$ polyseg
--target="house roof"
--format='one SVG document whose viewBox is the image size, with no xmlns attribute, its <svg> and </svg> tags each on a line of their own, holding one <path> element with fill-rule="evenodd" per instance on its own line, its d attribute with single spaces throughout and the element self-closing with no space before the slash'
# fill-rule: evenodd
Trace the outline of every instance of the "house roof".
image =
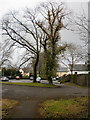
<svg viewBox="0 0 90 120">
<path fill-rule="evenodd" d="M 88 71 L 88 69 L 87 64 L 77 64 L 73 65 L 73 71 Z M 69 64 L 70 68 L 71 70 L 71 64 Z"/>
<path fill-rule="evenodd" d="M 69 70 L 65 67 L 62 67 L 58 68 L 57 72 L 68 72 Z"/>
</svg>

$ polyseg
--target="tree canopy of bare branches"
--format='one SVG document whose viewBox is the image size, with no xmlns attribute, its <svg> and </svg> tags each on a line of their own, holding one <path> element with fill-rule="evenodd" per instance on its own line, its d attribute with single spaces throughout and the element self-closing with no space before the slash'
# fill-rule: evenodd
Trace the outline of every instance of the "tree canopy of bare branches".
<svg viewBox="0 0 90 120">
<path fill-rule="evenodd" d="M 25 11 L 24 16 L 21 12 L 22 15 L 18 14 L 20 13 L 14 12 L 10 12 L 9 14 L 5 15 L 2 21 L 2 24 L 3 34 L 7 36 L 6 39 L 7 42 L 11 44 L 11 47 L 16 46 L 22 48 L 24 48 L 27 52 L 28 54 L 32 54 L 35 59 L 34 70 L 34 82 L 36 82 L 36 75 L 37 67 L 39 59 L 40 45 L 40 36 L 37 26 L 35 24 L 35 17 L 29 10 L 29 14 L 28 11 Z M 24 62 L 24 63 L 30 60 L 31 58 L 32 57 L 28 57 Z"/>
<path fill-rule="evenodd" d="M 80 46 L 77 45 L 77 46 L 71 43 L 72 44 L 68 44 L 68 45 L 65 52 L 62 54 L 61 55 L 61 60 L 62 64 L 64 64 L 71 72 L 72 75 L 73 73 L 73 66 L 76 64 L 81 62 L 82 64 L 82 62 L 87 60 L 87 58 L 86 53 L 83 52 Z"/>
<path fill-rule="evenodd" d="M 61 29 L 66 27 L 64 23 L 65 18 L 67 17 L 69 13 L 66 10 L 63 3 L 48 2 L 44 3 L 43 3 L 38 7 L 34 10 L 31 10 L 27 8 L 24 12 L 17 12 L 13 11 L 7 14 L 3 17 L 2 23 L 3 35 L 4 35 L 6 40 L 10 45 L 11 47 L 16 46 L 20 48 L 25 49 L 26 53 L 24 57 L 22 58 L 25 58 L 23 63 L 20 64 L 22 65 L 27 62 L 32 58 L 33 58 L 34 64 L 34 82 L 36 82 L 37 70 L 37 68 L 39 60 L 39 55 L 42 47 L 46 63 L 45 61 L 45 63 L 47 79 L 48 79 L 51 84 L 52 82 L 51 77 L 55 76 L 55 74 L 57 67 L 58 55 L 62 52 L 60 51 L 64 51 L 67 46 L 67 45 L 62 46 L 61 44 L 60 37 L 61 39 L 60 33 Z"/>
</svg>

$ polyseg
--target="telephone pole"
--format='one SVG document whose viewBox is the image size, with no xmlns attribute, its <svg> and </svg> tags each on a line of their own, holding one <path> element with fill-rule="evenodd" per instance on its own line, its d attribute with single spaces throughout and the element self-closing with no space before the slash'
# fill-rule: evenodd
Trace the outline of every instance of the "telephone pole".
<svg viewBox="0 0 90 120">
<path fill-rule="evenodd" d="M 90 0 L 88 3 L 88 71 L 90 71 Z"/>
</svg>

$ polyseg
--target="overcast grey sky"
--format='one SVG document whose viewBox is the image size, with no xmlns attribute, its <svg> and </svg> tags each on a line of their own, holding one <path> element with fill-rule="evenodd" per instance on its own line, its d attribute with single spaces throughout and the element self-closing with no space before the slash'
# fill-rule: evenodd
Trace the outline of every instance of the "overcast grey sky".
<svg viewBox="0 0 90 120">
<path fill-rule="evenodd" d="M 33 8 L 37 6 L 40 2 L 53 1 L 51 0 L 0 0 L 0 18 L 1 20 L 2 16 L 10 10 L 20 10 L 26 7 Z M 70 9 L 74 12 L 78 14 L 80 14 L 84 12 L 82 11 L 84 8 L 85 13 L 88 14 L 88 1 L 90 0 L 61 0 L 62 1 L 66 3 L 69 9 Z M 73 33 L 69 31 L 65 31 L 61 32 L 62 37 L 62 41 L 71 41 L 78 44 L 79 42 L 80 44 L 80 40 L 79 35 Z M 61 1 L 59 0 L 54 0 L 56 1 L 54 2 Z M 0 37 L 0 41 L 2 40 Z"/>
<path fill-rule="evenodd" d="M 52 1 L 50 0 L 0 0 L 0 18 L 1 20 L 2 16 L 10 10 L 20 10 L 26 7 L 34 8 L 35 7 L 41 2 Z M 88 0 L 62 0 L 60 1 L 63 1 L 67 4 L 68 8 L 72 10 L 72 11 L 80 14 L 81 12 L 82 14 L 82 7 L 85 11 L 87 15 L 88 9 L 87 9 L 88 7 L 87 6 Z M 66 31 L 65 33 L 65 31 L 61 33 L 63 37 L 62 36 L 63 41 L 74 41 L 78 42 L 79 38 L 79 36 L 75 34 L 74 34 L 71 32 Z M 61 0 L 59 0 L 55 0 L 56 2 L 59 1 Z"/>
<path fill-rule="evenodd" d="M 13 9 L 17 9 L 17 10 L 21 9 L 25 7 L 29 7 L 33 8 L 34 7 L 41 2 L 51 1 L 53 0 L 0 0 L 0 16 L 7 12 L 9 10 Z M 80 10 L 80 4 L 78 3 L 82 3 L 84 7 L 85 2 L 88 2 L 90 0 L 61 0 L 62 1 L 68 3 L 69 7 L 73 9 L 74 9 L 79 12 Z M 61 1 L 59 0 L 54 0 L 56 1 L 54 2 Z"/>
</svg>

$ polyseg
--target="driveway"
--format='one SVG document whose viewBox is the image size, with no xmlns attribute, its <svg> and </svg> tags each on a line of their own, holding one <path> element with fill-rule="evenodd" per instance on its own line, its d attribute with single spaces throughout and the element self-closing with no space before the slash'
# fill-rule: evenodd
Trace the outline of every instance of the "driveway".
<svg viewBox="0 0 90 120">
<path fill-rule="evenodd" d="M 36 118 L 40 117 L 38 115 L 38 104 L 45 100 L 50 99 L 58 99 L 62 97 L 66 97 L 79 96 L 88 96 L 88 89 L 84 88 L 80 88 L 75 86 L 72 86 L 61 84 L 59 88 L 43 88 L 33 87 L 25 86 L 9 85 L 3 84 L 2 87 L 2 97 L 4 98 L 15 99 L 20 101 L 19 105 L 14 107 L 9 115 L 9 118 Z"/>
</svg>

